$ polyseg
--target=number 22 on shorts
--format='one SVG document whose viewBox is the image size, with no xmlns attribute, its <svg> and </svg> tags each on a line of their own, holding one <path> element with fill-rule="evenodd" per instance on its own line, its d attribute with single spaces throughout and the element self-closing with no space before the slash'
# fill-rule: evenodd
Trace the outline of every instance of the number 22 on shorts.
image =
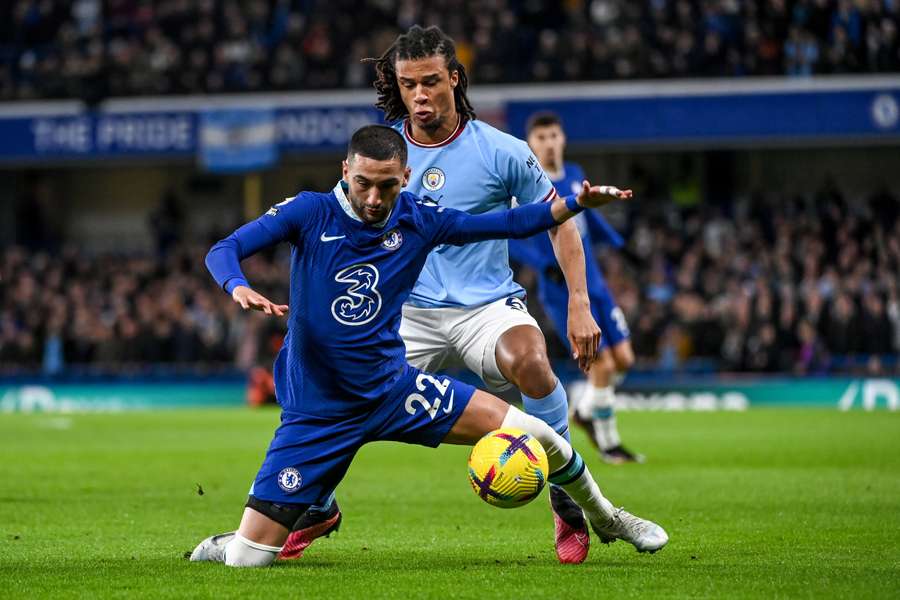
<svg viewBox="0 0 900 600">
<path fill-rule="evenodd" d="M 426 388 L 425 382 L 429 382 L 439 394 L 431 403 L 421 393 L 412 393 L 406 398 L 405 405 L 406 411 L 411 415 L 416 414 L 416 408 L 413 404 L 419 404 L 429 415 L 432 420 L 435 418 L 441 406 L 442 400 L 446 393 L 450 385 L 450 381 L 447 377 L 440 380 L 430 375 L 421 372 L 416 379 L 416 387 L 420 392 L 424 392 Z M 453 406 L 454 392 L 451 392 L 449 401 L 443 410 L 446 414 L 452 411 Z"/>
</svg>

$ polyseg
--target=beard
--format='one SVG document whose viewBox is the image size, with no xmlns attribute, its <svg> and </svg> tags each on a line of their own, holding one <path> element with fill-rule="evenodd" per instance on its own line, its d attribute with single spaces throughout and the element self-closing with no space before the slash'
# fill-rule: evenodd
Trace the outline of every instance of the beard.
<svg viewBox="0 0 900 600">
<path fill-rule="evenodd" d="M 426 123 L 420 125 L 421 129 L 429 133 L 433 133 L 439 130 L 444 124 L 446 120 L 444 117 L 436 117 Z"/>
</svg>

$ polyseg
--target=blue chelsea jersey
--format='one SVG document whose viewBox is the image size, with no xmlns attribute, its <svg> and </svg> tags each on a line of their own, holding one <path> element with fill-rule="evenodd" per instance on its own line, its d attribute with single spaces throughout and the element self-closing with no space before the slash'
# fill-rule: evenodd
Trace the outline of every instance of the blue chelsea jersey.
<svg viewBox="0 0 900 600">
<path fill-rule="evenodd" d="M 289 323 L 284 346 L 275 363 L 276 395 L 285 411 L 339 414 L 357 409 L 360 404 L 379 399 L 403 373 L 406 364 L 404 346 L 398 332 L 402 306 L 431 248 L 431 231 L 427 231 L 418 212 L 413 210 L 414 199 L 409 193 L 401 193 L 383 228 L 367 227 L 353 215 L 342 186 L 338 184 L 331 194 L 304 192 L 283 206 L 274 208 L 295 231 L 291 258 Z"/>
<path fill-rule="evenodd" d="M 341 181 L 330 194 L 304 192 L 271 208 L 265 215 L 245 225 L 212 247 L 205 262 L 216 280 L 229 294 L 239 285 L 249 286 L 241 271 L 240 260 L 282 240 L 292 244 L 288 332 L 274 367 L 277 399 L 286 412 L 337 416 L 371 408 L 372 402 L 380 402 L 406 372 L 405 348 L 399 332 L 402 308 L 431 250 L 441 244 L 464 244 L 490 239 L 528 236 L 556 225 L 549 204 L 527 206 L 497 214 L 475 216 L 433 204 L 402 191 L 387 219 L 378 226 L 364 223 L 353 212 Z"/>
<path fill-rule="evenodd" d="M 519 205 L 548 200 L 555 196 L 555 189 L 526 143 L 477 120 L 463 121 L 454 134 L 441 144 L 422 145 L 411 138 L 406 120 L 394 126 L 405 134 L 409 153 L 408 164 L 412 171 L 408 191 L 443 206 L 475 214 L 510 210 L 512 197 Z M 525 291 L 512 279 L 506 240 L 491 240 L 461 247 L 439 246 L 429 256 L 408 301 L 416 307 L 466 307 L 482 305 L 507 296 L 523 296 Z"/>
</svg>

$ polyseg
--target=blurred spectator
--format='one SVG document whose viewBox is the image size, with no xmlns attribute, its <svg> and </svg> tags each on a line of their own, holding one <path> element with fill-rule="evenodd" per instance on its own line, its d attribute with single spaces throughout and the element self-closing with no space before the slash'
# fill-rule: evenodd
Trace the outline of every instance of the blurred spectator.
<svg viewBox="0 0 900 600">
<path fill-rule="evenodd" d="M 501 82 L 766 75 L 806 76 L 817 73 L 891 72 L 900 71 L 899 12 L 896 2 L 885 0 L 649 0 L 573 0 L 569 2 L 538 2 L 439 0 L 425 4 L 402 0 L 359 3 L 348 0 L 194 0 L 10 0 L 0 5 L 0 99 L 79 98 L 93 104 L 109 96 L 257 91 L 369 86 L 372 80 L 371 67 L 359 64 L 360 57 L 380 55 L 396 35 L 413 24 L 439 24 L 456 40 L 460 60 L 470 68 L 473 81 Z"/>
<path fill-rule="evenodd" d="M 168 254 L 171 247 L 181 240 L 182 229 L 184 222 L 184 213 L 179 198 L 173 190 L 168 190 L 163 197 L 159 207 L 149 215 L 149 225 L 156 242 L 158 255 L 163 258 Z"/>
<path fill-rule="evenodd" d="M 819 46 L 817 42 L 809 32 L 795 27 L 791 29 L 789 38 L 785 44 L 785 74 L 795 76 L 808 76 L 813 74 L 819 59 Z"/>
<path fill-rule="evenodd" d="M 860 320 L 859 335 L 861 343 L 860 348 L 861 352 L 865 354 L 884 355 L 894 353 L 893 325 L 885 312 L 882 298 L 876 294 L 869 294 L 864 298 L 862 316 Z"/>
<path fill-rule="evenodd" d="M 58 221 L 59 211 L 54 212 L 54 207 L 58 205 L 59 200 L 48 177 L 37 174 L 31 174 L 25 178 L 24 189 L 17 199 L 15 206 L 16 241 L 27 248 L 36 249 L 53 250 L 57 248 L 60 242 L 60 227 Z"/>
<path fill-rule="evenodd" d="M 852 302 L 846 294 L 841 294 L 834 300 L 824 328 L 826 344 L 831 351 L 837 354 L 853 354 L 859 350 L 861 340 L 854 307 Z"/>
<path fill-rule="evenodd" d="M 797 330 L 798 334 L 798 339 L 800 343 L 797 349 L 794 365 L 794 373 L 798 375 L 809 375 L 820 374 L 824 372 L 827 361 L 827 356 L 816 331 L 812 324 L 807 319 L 800 322 Z"/>
</svg>

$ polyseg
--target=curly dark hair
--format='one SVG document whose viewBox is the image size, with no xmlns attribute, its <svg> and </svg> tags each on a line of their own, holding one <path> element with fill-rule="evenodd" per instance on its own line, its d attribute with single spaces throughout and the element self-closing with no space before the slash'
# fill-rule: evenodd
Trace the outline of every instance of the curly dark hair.
<svg viewBox="0 0 900 600">
<path fill-rule="evenodd" d="M 424 29 L 415 24 L 404 34 L 399 35 L 395 41 L 380 57 L 362 59 L 366 63 L 371 62 L 375 64 L 377 76 L 374 85 L 377 92 L 376 107 L 384 111 L 387 122 L 394 122 L 407 117 L 408 113 L 401 97 L 395 69 L 395 61 L 425 58 L 439 55 L 444 57 L 447 68 L 451 72 L 458 71 L 459 81 L 454 90 L 455 108 L 462 118 L 468 120 L 476 120 L 476 114 L 466 94 L 468 82 L 465 67 L 457 60 L 454 41 L 435 25 Z"/>
</svg>

